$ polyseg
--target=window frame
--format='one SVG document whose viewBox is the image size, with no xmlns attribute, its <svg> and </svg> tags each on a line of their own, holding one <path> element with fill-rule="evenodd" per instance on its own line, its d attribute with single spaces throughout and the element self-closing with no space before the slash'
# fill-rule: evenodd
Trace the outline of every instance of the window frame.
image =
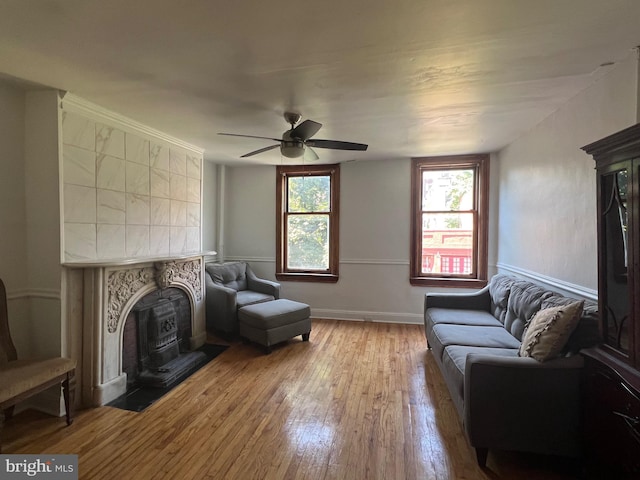
<svg viewBox="0 0 640 480">
<path fill-rule="evenodd" d="M 489 186 L 489 154 L 484 154 L 412 158 L 411 171 L 411 214 L 410 277 L 410 284 L 417 286 L 456 287 L 481 288 L 487 284 L 488 276 Z M 467 277 L 429 274 L 422 273 L 422 172 L 428 170 L 448 170 L 466 169 L 475 169 L 475 174 L 473 212 L 475 216 L 473 235 L 473 243 L 475 267 L 473 274 Z"/>
<path fill-rule="evenodd" d="M 276 279 L 283 281 L 298 281 L 336 283 L 339 278 L 339 214 L 340 164 L 325 164 L 321 165 L 311 165 L 277 166 L 276 173 Z M 287 222 L 286 217 L 288 205 L 287 196 L 287 178 L 301 176 L 330 176 L 329 242 L 329 267 L 327 271 L 311 270 L 288 269 L 286 264 L 287 254 Z"/>
</svg>

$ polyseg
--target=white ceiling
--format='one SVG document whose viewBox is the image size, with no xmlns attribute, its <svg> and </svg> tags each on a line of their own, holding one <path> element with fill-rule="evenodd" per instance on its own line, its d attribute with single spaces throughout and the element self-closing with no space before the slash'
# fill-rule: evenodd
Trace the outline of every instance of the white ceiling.
<svg viewBox="0 0 640 480">
<path fill-rule="evenodd" d="M 369 143 L 368 152 L 341 152 L 317 149 L 322 162 L 377 159 L 493 151 L 505 146 L 591 83 L 607 68 L 600 65 L 625 59 L 640 42 L 640 0 L 326 0 L 320 1 L 158 0 L 0 0 L 0 73 L 72 92 L 78 96 L 205 149 L 206 159 L 227 163 L 241 162 L 240 155 L 272 144 L 266 140 L 220 137 L 216 132 L 231 132 L 279 138 L 287 126 L 281 114 L 289 108 L 325 125 L 315 137 Z M 282 162 L 278 149 L 247 159 L 257 163 L 276 164 Z"/>
</svg>

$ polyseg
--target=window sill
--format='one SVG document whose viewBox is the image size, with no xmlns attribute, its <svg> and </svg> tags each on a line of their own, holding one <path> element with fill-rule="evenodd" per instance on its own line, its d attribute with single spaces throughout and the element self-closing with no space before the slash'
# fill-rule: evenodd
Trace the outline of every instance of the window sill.
<svg viewBox="0 0 640 480">
<path fill-rule="evenodd" d="M 276 279 L 280 281 L 292 281 L 307 282 L 330 283 L 338 283 L 339 275 L 327 274 L 297 273 L 276 273 Z"/>
<path fill-rule="evenodd" d="M 487 285 L 487 281 L 488 280 L 455 278 L 439 278 L 417 277 L 410 277 L 410 284 L 414 286 L 422 286 L 460 288 L 481 288 Z"/>
</svg>

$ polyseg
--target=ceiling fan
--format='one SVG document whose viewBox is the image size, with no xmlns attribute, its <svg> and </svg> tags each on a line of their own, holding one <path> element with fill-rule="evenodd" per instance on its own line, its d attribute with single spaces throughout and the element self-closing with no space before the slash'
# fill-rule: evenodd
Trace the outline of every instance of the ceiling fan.
<svg viewBox="0 0 640 480">
<path fill-rule="evenodd" d="M 297 158 L 303 156 L 306 150 L 311 156 L 316 161 L 319 157 L 311 147 L 319 148 L 343 150 L 366 151 L 369 145 L 364 144 L 333 140 L 310 139 L 321 129 L 322 124 L 308 119 L 295 126 L 301 119 L 301 114 L 293 112 L 284 112 L 284 119 L 291 125 L 291 129 L 284 132 L 281 139 L 276 138 L 248 135 L 228 133 L 218 133 L 221 135 L 271 140 L 279 143 L 244 154 L 241 158 L 249 157 L 258 154 L 280 147 L 281 154 L 286 157 L 291 158 Z"/>
</svg>

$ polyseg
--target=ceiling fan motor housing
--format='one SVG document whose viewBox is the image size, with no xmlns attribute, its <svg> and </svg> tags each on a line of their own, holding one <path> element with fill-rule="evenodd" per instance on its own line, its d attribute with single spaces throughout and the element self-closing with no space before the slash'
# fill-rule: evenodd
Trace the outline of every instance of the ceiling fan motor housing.
<svg viewBox="0 0 640 480">
<path fill-rule="evenodd" d="M 286 122 L 293 126 L 298 123 L 301 119 L 301 114 L 296 112 L 290 112 L 286 111 L 288 112 L 284 112 L 284 117 Z"/>
</svg>

